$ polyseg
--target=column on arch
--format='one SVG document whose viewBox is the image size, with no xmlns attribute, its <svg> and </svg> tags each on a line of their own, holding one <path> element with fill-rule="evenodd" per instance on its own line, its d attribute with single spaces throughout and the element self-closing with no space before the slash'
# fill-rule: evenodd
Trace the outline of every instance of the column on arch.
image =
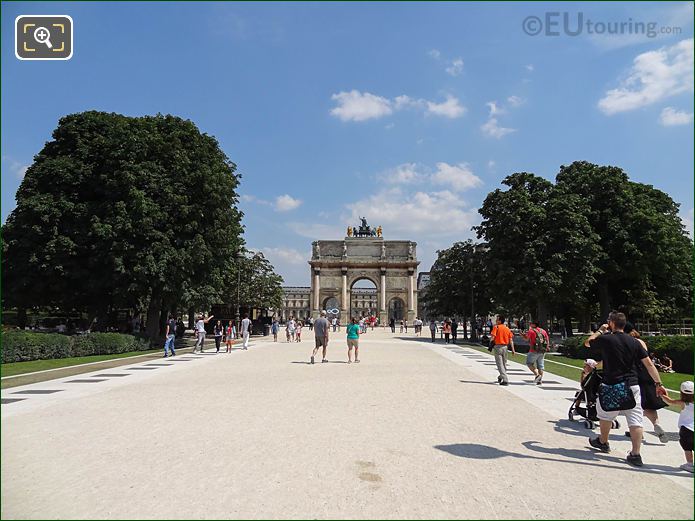
<svg viewBox="0 0 695 521">
<path fill-rule="evenodd" d="M 386 301 L 386 272 L 385 268 L 381 268 L 380 285 L 380 311 L 385 313 L 387 304 Z"/>
<path fill-rule="evenodd" d="M 317 315 L 321 314 L 320 313 L 320 269 L 315 267 L 314 272 L 314 282 L 313 286 L 314 292 L 314 309 Z"/>
</svg>

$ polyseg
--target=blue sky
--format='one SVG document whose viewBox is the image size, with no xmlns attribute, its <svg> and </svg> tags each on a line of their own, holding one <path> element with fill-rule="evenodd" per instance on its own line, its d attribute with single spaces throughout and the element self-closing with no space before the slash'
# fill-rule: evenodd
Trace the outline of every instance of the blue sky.
<svg viewBox="0 0 695 521">
<path fill-rule="evenodd" d="M 248 246 L 263 250 L 290 285 L 309 285 L 308 260 L 311 240 L 343 238 L 346 225 L 363 215 L 374 225 L 383 225 L 385 238 L 417 240 L 422 271 L 429 268 L 439 249 L 473 236 L 469 228 L 479 222 L 477 210 L 486 194 L 511 172 L 528 171 L 552 179 L 560 166 L 578 160 L 621 166 L 635 180 L 655 185 L 679 201 L 685 223 L 693 230 L 693 4 L 684 2 L 555 4 L 355 3 L 308 4 L 272 3 L 2 3 L 2 220 L 12 211 L 23 172 L 46 141 L 62 115 L 85 110 L 99 110 L 134 115 L 169 113 L 192 119 L 201 130 L 215 136 L 243 175 L 240 191 Z M 74 21 L 74 57 L 67 62 L 21 62 L 13 56 L 14 20 L 20 14 L 70 14 Z M 562 32 L 562 13 L 558 36 L 525 34 L 521 24 L 531 15 L 545 23 L 547 12 L 567 12 L 571 31 L 582 13 L 583 33 L 572 37 Z M 589 34 L 589 19 L 597 32 L 607 22 L 654 22 L 658 35 L 635 34 Z"/>
</svg>

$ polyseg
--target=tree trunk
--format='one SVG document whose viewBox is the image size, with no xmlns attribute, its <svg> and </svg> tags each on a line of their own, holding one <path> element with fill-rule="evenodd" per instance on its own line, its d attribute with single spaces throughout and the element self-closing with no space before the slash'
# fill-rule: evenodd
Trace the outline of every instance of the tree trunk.
<svg viewBox="0 0 695 521">
<path fill-rule="evenodd" d="M 598 294 L 600 306 L 600 311 L 601 315 L 598 322 L 600 325 L 606 322 L 608 315 L 611 311 L 611 304 L 609 292 L 607 286 L 604 284 L 600 284 L 598 287 Z"/>
<path fill-rule="evenodd" d="M 471 341 L 476 342 L 477 340 L 477 332 L 476 327 L 475 316 L 471 315 L 471 333 L 470 337 Z"/>
<path fill-rule="evenodd" d="M 195 310 L 193 306 L 190 306 L 188 310 L 188 329 L 193 329 L 195 325 L 195 315 L 194 317 Z"/>
<path fill-rule="evenodd" d="M 161 340 L 159 335 L 160 327 L 160 317 L 162 297 L 158 290 L 153 289 L 151 298 L 148 306 L 146 322 L 146 335 L 152 345 Z"/>
<path fill-rule="evenodd" d="M 569 337 L 573 336 L 573 331 L 571 313 L 570 315 L 569 309 L 566 309 L 564 313 L 564 321 L 565 333 L 566 337 Z"/>
<path fill-rule="evenodd" d="M 26 308 L 20 306 L 17 310 L 17 324 L 20 329 L 23 330 L 25 329 L 27 322 L 27 317 Z"/>
</svg>

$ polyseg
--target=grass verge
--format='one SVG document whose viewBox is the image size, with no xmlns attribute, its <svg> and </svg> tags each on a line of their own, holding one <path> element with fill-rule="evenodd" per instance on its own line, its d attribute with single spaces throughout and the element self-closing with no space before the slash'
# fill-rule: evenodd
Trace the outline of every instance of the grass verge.
<svg viewBox="0 0 695 521">
<path fill-rule="evenodd" d="M 157 350 L 147 350 L 116 354 L 79 357 L 56 359 L 27 361 L 1 364 L 0 369 L 0 376 L 5 377 L 52 369 L 63 368 L 93 362 L 125 358 L 141 355 L 157 353 Z"/>
</svg>

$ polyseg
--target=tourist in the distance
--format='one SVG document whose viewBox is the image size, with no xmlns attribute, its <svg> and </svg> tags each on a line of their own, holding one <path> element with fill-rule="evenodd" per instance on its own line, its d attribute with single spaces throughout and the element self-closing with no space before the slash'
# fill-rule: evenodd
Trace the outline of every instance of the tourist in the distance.
<svg viewBox="0 0 695 521">
<path fill-rule="evenodd" d="M 290 317 L 287 324 L 287 328 L 289 335 L 289 341 L 295 342 L 296 328 L 296 322 L 294 318 L 295 317 Z"/>
<path fill-rule="evenodd" d="M 661 370 L 665 372 L 671 373 L 675 372 L 673 368 L 673 364 L 672 360 L 668 357 L 668 355 L 664 353 L 661 358 Z"/>
<path fill-rule="evenodd" d="M 678 422 L 680 445 L 684 452 L 686 463 L 679 467 L 691 473 L 694 473 L 693 460 L 693 451 L 694 409 L 693 400 L 695 387 L 693 381 L 686 381 L 681 383 L 680 388 L 680 400 L 671 399 L 667 394 L 662 397 L 666 402 L 681 409 Z"/>
<path fill-rule="evenodd" d="M 175 349 L 176 327 L 176 318 L 174 315 L 170 315 L 166 325 L 166 330 L 165 334 L 166 340 L 164 346 L 164 359 L 168 356 L 169 349 L 171 352 L 171 356 L 175 356 Z"/>
<path fill-rule="evenodd" d="M 229 320 L 226 329 L 226 352 L 231 354 L 233 342 L 236 337 L 236 328 L 232 320 Z"/>
<path fill-rule="evenodd" d="M 244 318 L 241 322 L 240 331 L 242 335 L 243 341 L 243 349 L 248 350 L 248 344 L 252 326 L 251 320 L 249 319 L 248 314 L 244 314 Z"/>
<path fill-rule="evenodd" d="M 431 335 L 431 339 L 432 343 L 435 343 L 435 338 L 437 330 L 437 326 L 435 320 L 431 318 L 430 322 L 429 327 Z"/>
<path fill-rule="evenodd" d="M 278 340 L 279 324 L 277 318 L 273 318 L 273 320 L 271 326 L 271 333 L 273 334 L 274 342 L 277 342 Z"/>
<path fill-rule="evenodd" d="M 458 323 L 454 317 L 451 322 L 451 340 L 453 344 L 456 344 L 457 338 Z"/>
<path fill-rule="evenodd" d="M 392 317 L 389 321 L 389 325 L 391 329 L 392 333 L 395 333 L 395 318 Z"/>
<path fill-rule="evenodd" d="M 442 331 L 444 335 L 445 343 L 445 344 L 449 344 L 450 340 L 451 329 L 451 325 L 449 320 L 447 317 L 444 322 L 442 326 Z"/>
<path fill-rule="evenodd" d="M 336 332 L 337 328 L 337 324 L 338 322 L 336 317 L 334 317 L 333 316 L 332 321 L 333 332 Z"/>
<path fill-rule="evenodd" d="M 205 326 L 214 316 L 213 314 L 205 320 L 204 315 L 199 315 L 198 321 L 196 322 L 195 327 L 197 338 L 196 342 L 194 346 L 193 352 L 194 354 L 198 348 L 201 353 L 204 352 L 203 347 L 206 334 Z"/>
<path fill-rule="evenodd" d="M 347 327 L 347 336 L 348 358 L 348 363 L 352 363 L 352 359 L 353 347 L 354 349 L 354 361 L 359 364 L 359 342 L 360 328 L 356 317 L 353 317 Z"/>
<path fill-rule="evenodd" d="M 309 363 L 314 364 L 316 355 L 319 349 L 322 348 L 322 363 L 329 361 L 326 359 L 327 353 L 327 348 L 329 337 L 329 324 L 326 318 L 326 311 L 322 310 L 320 313 L 320 317 L 314 322 L 315 348 L 314 347 Z"/>
<path fill-rule="evenodd" d="M 301 342 L 301 334 L 303 325 L 301 320 L 297 320 L 295 330 L 295 334 L 296 342 Z"/>
<path fill-rule="evenodd" d="M 492 329 L 490 334 L 491 338 L 491 343 L 494 357 L 499 373 L 497 380 L 500 385 L 504 386 L 508 386 L 507 365 L 507 358 L 508 348 L 511 347 L 513 354 L 516 354 L 513 339 L 513 335 L 511 331 L 505 324 L 505 317 L 500 315 L 497 319 L 496 324 Z"/>
<path fill-rule="evenodd" d="M 624 333 L 626 318 L 623 313 L 611 312 L 608 318 L 608 323 L 603 325 L 586 340 L 585 346 L 590 347 L 594 359 L 603 360 L 603 377 L 596 406 L 600 427 L 600 436 L 588 439 L 591 446 L 603 452 L 611 452 L 608 438 L 614 421 L 620 413 L 625 415 L 630 432 L 632 447 L 626 458 L 628 464 L 641 467 L 643 464 L 640 452 L 643 435 L 643 410 L 641 404 L 640 388 L 638 382 L 637 364 L 643 364 L 657 387 L 657 395 L 662 396 L 666 392 L 660 380 L 660 376 L 647 352 L 636 339 Z"/>
<path fill-rule="evenodd" d="M 522 334 L 523 338 L 529 342 L 529 352 L 527 353 L 526 362 L 527 366 L 534 375 L 534 384 L 541 385 L 544 372 L 544 357 L 550 346 L 550 339 L 547 331 L 541 328 L 537 320 L 531 320 L 528 332 Z"/>
<path fill-rule="evenodd" d="M 216 324 L 215 324 L 213 332 L 215 341 L 216 348 L 216 352 L 219 353 L 222 339 L 224 332 L 224 328 L 220 320 L 217 320 Z"/>
</svg>

